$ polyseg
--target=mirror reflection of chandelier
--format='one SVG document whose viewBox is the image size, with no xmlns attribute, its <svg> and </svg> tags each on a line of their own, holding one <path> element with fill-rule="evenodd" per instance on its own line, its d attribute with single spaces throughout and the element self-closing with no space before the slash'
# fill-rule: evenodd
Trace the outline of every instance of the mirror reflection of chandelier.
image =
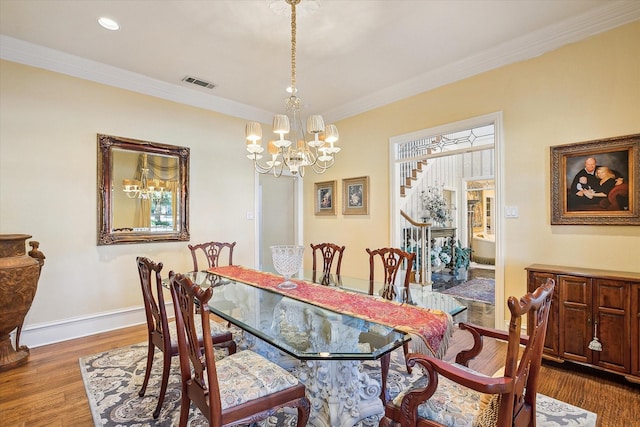
<svg viewBox="0 0 640 427">
<path fill-rule="evenodd" d="M 127 196 L 132 199 L 157 199 L 161 198 L 163 193 L 166 189 L 166 182 L 158 179 L 149 179 L 149 171 L 146 154 L 142 154 L 142 164 L 140 168 L 140 179 L 123 179 L 123 190 Z"/>
<path fill-rule="evenodd" d="M 287 114 L 275 114 L 273 121 L 273 131 L 278 137 L 274 140 L 268 142 L 267 151 L 270 159 L 263 163 L 259 161 L 263 156 L 264 149 L 261 144 L 262 130 L 259 122 L 250 122 L 246 124 L 245 131 L 247 142 L 248 158 L 254 161 L 255 170 L 260 173 L 272 173 L 277 177 L 281 176 L 285 166 L 292 175 L 304 176 L 304 168 L 308 166 L 317 174 L 323 173 L 335 163 L 334 155 L 341 150 L 335 144 L 339 138 L 338 130 L 334 124 L 325 125 L 321 115 L 310 115 L 306 122 L 306 130 L 314 139 L 306 141 L 300 113 L 301 100 L 296 95 L 296 6 L 302 0 L 285 0 L 291 7 L 291 86 L 288 90 L 291 94 L 285 101 Z"/>
</svg>

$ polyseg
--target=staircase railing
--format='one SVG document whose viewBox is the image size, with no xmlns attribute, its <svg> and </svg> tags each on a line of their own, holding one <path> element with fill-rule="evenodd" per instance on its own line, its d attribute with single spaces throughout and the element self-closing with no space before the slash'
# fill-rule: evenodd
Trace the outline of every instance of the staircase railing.
<svg viewBox="0 0 640 427">
<path fill-rule="evenodd" d="M 432 284 L 431 275 L 432 275 L 431 262 L 431 229 L 432 223 L 428 222 L 419 222 L 413 219 L 402 210 L 399 211 L 406 222 L 402 227 L 403 233 L 403 240 L 404 250 L 412 253 L 416 253 L 416 264 L 414 271 L 419 272 L 419 283 L 423 286 Z"/>
</svg>

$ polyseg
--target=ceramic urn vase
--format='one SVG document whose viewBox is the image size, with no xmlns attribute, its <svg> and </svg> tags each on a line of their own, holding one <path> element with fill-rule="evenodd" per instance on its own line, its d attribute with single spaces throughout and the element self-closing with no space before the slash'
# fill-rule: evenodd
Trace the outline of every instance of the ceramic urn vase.
<svg viewBox="0 0 640 427">
<path fill-rule="evenodd" d="M 33 236 L 22 234 L 0 234 L 0 372 L 20 365 L 26 362 L 29 354 L 29 349 L 25 346 L 20 346 L 20 337 L 25 317 L 30 308 L 35 295 L 41 270 L 45 257 L 38 249 L 39 243 L 35 241 L 28 242 L 32 249 L 27 256 L 25 252 L 25 241 Z M 10 338 L 10 333 L 16 329 L 15 349 Z"/>
</svg>

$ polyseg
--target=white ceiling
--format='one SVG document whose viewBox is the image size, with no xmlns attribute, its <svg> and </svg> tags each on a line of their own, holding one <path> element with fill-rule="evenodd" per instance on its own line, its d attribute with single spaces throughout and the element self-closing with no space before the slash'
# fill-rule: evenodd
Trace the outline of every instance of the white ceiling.
<svg viewBox="0 0 640 427">
<path fill-rule="evenodd" d="M 272 113 L 284 110 L 285 89 L 290 83 L 290 10 L 288 6 L 278 15 L 268 3 L 281 0 L 107 0 L 0 0 L 0 57 L 241 117 L 269 122 Z M 528 58 L 640 18 L 640 0 L 318 0 L 318 9 L 310 12 L 304 0 L 297 11 L 297 86 L 303 102 L 303 113 L 323 113 L 328 121 L 338 120 L 499 66 Z M 209 90 L 181 82 L 187 74 L 212 82 L 217 86 Z M 99 16 L 111 17 L 121 24 L 118 32 L 108 31 L 96 24 Z"/>
</svg>

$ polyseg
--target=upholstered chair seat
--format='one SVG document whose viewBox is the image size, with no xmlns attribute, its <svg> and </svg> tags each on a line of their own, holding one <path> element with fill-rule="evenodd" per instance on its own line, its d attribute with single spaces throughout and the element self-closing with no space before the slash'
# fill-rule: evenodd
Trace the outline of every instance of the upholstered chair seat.
<svg viewBox="0 0 640 427">
<path fill-rule="evenodd" d="M 247 350 L 243 350 L 232 355 L 216 361 L 216 368 L 218 372 L 218 384 L 222 409 L 225 410 L 243 404 L 252 400 L 261 398 L 297 385 L 299 382 L 295 376 L 279 366 L 254 352 Z"/>
<path fill-rule="evenodd" d="M 496 425 L 497 420 L 495 395 L 489 395 L 481 393 L 452 381 L 440 375 L 437 389 L 431 398 L 418 406 L 418 418 L 435 421 L 445 426 L 458 427 L 487 427 Z M 427 387 L 427 376 L 421 376 L 416 382 L 412 384 L 411 389 Z M 393 401 L 393 405 L 400 406 L 409 388 L 399 393 Z M 487 376 L 455 362 L 453 366 L 475 375 Z"/>
</svg>

